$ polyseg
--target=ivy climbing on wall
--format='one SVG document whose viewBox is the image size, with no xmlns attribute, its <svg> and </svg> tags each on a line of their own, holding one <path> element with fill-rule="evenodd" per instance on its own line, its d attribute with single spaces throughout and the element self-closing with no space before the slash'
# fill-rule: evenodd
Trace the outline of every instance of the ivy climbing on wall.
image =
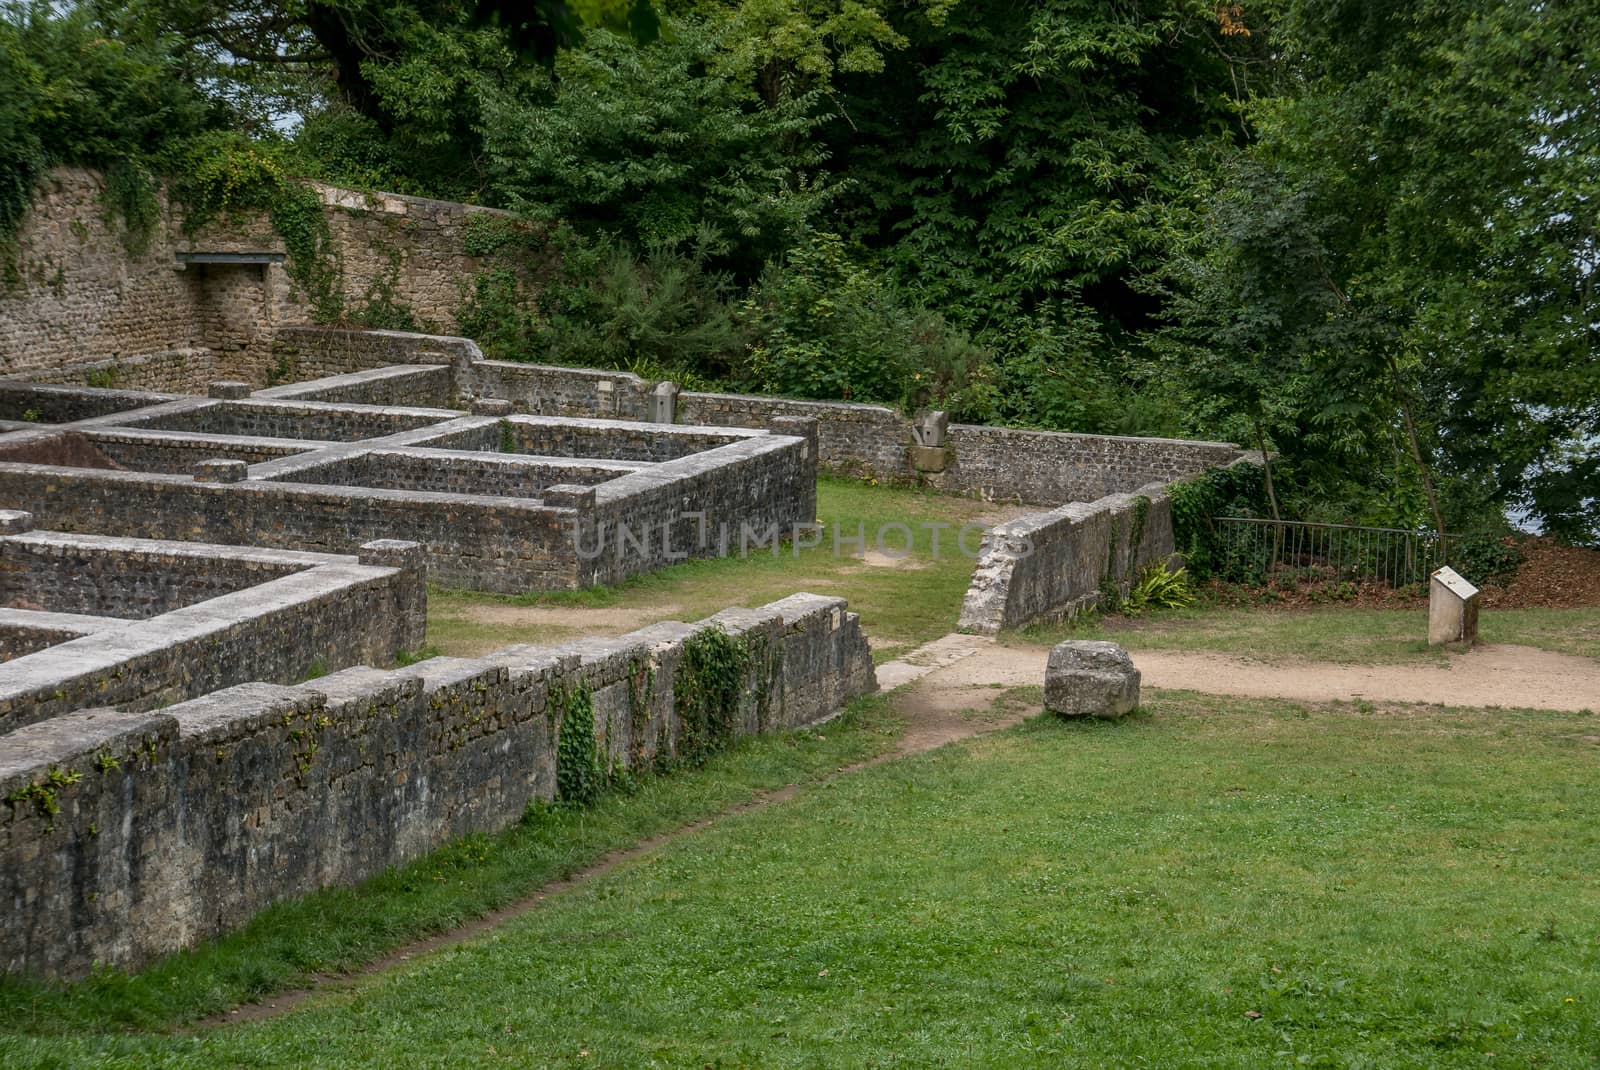
<svg viewBox="0 0 1600 1070">
<path fill-rule="evenodd" d="M 751 659 L 750 645 L 731 636 L 720 628 L 712 627 L 695 634 L 684 643 L 682 660 L 674 684 L 674 707 L 681 726 L 678 754 L 679 760 L 692 764 L 700 764 L 713 754 L 725 748 L 737 732 L 740 700 Z"/>
<path fill-rule="evenodd" d="M 550 702 L 560 715 L 557 745 L 557 798 L 565 804 L 576 807 L 592 804 L 604 789 L 605 775 L 597 756 L 592 698 L 588 683 L 581 683 L 573 687 L 560 687 L 551 693 Z"/>
</svg>

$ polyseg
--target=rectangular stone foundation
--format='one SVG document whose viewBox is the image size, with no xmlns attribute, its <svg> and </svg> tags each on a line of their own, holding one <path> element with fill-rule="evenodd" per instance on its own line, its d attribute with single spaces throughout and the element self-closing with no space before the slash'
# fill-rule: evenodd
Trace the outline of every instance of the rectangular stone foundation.
<svg viewBox="0 0 1600 1070">
<path fill-rule="evenodd" d="M 294 687 L 249 683 L 146 714 L 100 709 L 71 713 L 0 736 L 0 800 L 0 863 L 0 971 L 78 977 L 98 962 L 126 969 L 236 927 L 279 899 L 363 879 L 469 833 L 498 831 L 520 819 L 529 803 L 555 795 L 558 737 L 570 706 L 562 698 L 588 689 L 601 764 L 640 769 L 677 752 L 685 739 L 679 694 L 700 685 L 683 669 L 685 645 L 711 629 L 723 629 L 746 657 L 734 725 L 740 735 L 815 723 L 876 685 L 865 639 L 843 600 L 802 594 L 753 610 L 731 610 L 695 625 L 662 623 L 619 639 L 582 641 L 552 649 L 512 647 L 479 659 L 437 658 L 403 670 L 350 669 Z"/>
</svg>

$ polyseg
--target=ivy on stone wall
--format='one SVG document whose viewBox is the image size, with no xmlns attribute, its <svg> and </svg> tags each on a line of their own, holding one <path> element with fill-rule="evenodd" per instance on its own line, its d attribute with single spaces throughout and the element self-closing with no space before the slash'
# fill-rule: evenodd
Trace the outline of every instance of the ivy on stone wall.
<svg viewBox="0 0 1600 1070">
<path fill-rule="evenodd" d="M 692 764 L 699 764 L 728 745 L 738 730 L 739 703 L 751 658 L 750 645 L 734 638 L 719 627 L 710 627 L 685 640 L 681 662 L 674 684 L 674 707 L 681 726 L 678 756 L 680 760 Z"/>
<path fill-rule="evenodd" d="M 587 806 L 598 798 L 605 785 L 605 775 L 597 756 L 592 698 L 587 682 L 571 688 L 553 689 L 548 700 L 560 715 L 557 746 L 557 798 L 569 806 Z"/>
</svg>

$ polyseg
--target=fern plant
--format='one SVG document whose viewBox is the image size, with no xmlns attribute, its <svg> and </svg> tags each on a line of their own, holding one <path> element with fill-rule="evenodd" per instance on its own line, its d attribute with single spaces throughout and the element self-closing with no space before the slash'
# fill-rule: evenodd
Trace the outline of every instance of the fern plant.
<svg viewBox="0 0 1600 1070">
<path fill-rule="evenodd" d="M 1164 563 L 1152 566 L 1144 571 L 1123 603 L 1122 610 L 1126 615 L 1135 616 L 1150 608 L 1173 609 L 1185 608 L 1193 604 L 1195 597 L 1194 589 L 1185 567 L 1171 570 Z"/>
</svg>

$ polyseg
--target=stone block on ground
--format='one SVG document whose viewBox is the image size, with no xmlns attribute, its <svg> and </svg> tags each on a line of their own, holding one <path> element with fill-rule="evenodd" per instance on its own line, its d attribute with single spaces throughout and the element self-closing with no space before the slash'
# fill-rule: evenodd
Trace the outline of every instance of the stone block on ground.
<svg viewBox="0 0 1600 1070">
<path fill-rule="evenodd" d="M 1140 673 L 1134 666 L 1126 650 L 1116 643 L 1101 641 L 1065 641 L 1053 648 L 1048 659 L 1045 681 L 1045 709 L 1062 716 L 1116 718 L 1133 711 L 1139 704 Z"/>
</svg>

